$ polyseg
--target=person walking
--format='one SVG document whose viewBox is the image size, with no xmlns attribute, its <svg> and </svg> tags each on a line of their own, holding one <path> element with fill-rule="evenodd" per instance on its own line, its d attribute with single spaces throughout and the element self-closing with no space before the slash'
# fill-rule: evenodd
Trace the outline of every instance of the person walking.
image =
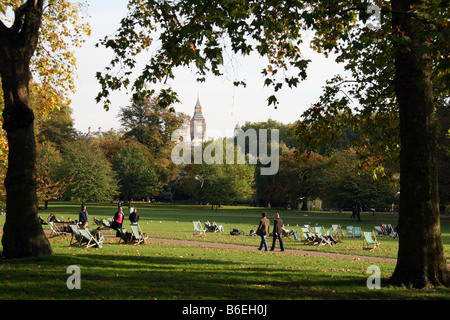
<svg viewBox="0 0 450 320">
<path fill-rule="evenodd" d="M 272 246 L 270 250 L 270 251 L 274 251 L 275 247 L 276 240 L 278 239 L 280 244 L 280 247 L 281 251 L 284 251 L 284 244 L 282 238 L 282 232 L 283 222 L 281 218 L 280 217 L 279 213 L 276 213 L 274 217 L 273 239 L 273 241 Z"/>
<path fill-rule="evenodd" d="M 356 204 L 356 215 L 357 221 L 361 221 L 361 212 L 362 210 L 360 205 L 358 204 Z"/>
<path fill-rule="evenodd" d="M 256 234 L 261 237 L 261 241 L 260 245 L 258 249 L 259 250 L 261 251 L 264 245 L 265 251 L 268 251 L 268 244 L 267 246 L 266 236 L 269 235 L 269 229 L 270 223 L 269 219 L 266 218 L 267 214 L 266 212 L 262 212 L 262 218 L 260 221 Z"/>
</svg>

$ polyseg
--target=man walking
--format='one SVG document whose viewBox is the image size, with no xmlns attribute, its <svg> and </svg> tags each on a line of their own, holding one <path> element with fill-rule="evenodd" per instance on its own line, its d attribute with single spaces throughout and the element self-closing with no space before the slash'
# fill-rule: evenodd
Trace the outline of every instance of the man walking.
<svg viewBox="0 0 450 320">
<path fill-rule="evenodd" d="M 258 250 L 262 250 L 263 245 L 265 247 L 265 251 L 268 251 L 268 247 L 266 239 L 266 235 L 269 235 L 269 231 L 270 221 L 266 218 L 267 214 L 266 212 L 262 212 L 262 218 L 260 221 L 256 234 L 261 237 L 261 241 L 260 246 Z"/>
<path fill-rule="evenodd" d="M 273 239 L 273 241 L 272 246 L 270 251 L 274 251 L 275 245 L 277 238 L 278 238 L 280 245 L 281 252 L 282 251 L 284 251 L 284 244 L 282 238 L 282 232 L 283 222 L 279 215 L 279 213 L 276 213 L 274 217 Z"/>
</svg>

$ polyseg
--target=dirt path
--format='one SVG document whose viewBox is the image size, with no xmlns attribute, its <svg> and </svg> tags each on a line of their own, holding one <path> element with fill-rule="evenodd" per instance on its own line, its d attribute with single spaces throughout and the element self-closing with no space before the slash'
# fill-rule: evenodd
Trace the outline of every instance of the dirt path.
<svg viewBox="0 0 450 320">
<path fill-rule="evenodd" d="M 207 242 L 194 241 L 184 240 L 164 239 L 152 238 L 147 238 L 147 242 L 162 243 L 169 243 L 176 244 L 198 246 L 200 247 L 221 248 L 239 250 L 244 250 L 255 251 L 258 249 L 253 246 L 238 245 L 221 243 Z M 378 257 L 374 257 L 354 255 L 341 254 L 335 253 L 331 253 L 316 251 L 310 251 L 295 249 L 286 249 L 282 254 L 290 254 L 305 255 L 325 257 L 341 258 L 348 259 L 367 260 L 385 262 L 395 263 L 396 259 Z M 278 253 L 282 253 L 278 248 L 273 252 Z"/>
</svg>

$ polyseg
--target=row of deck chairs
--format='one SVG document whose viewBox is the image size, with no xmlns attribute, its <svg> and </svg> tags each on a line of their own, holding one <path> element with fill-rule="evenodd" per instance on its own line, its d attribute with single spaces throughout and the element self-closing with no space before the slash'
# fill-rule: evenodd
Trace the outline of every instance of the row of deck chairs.
<svg viewBox="0 0 450 320">
<path fill-rule="evenodd" d="M 305 226 L 301 227 L 304 238 L 304 244 L 321 245 L 332 245 L 335 243 L 330 239 L 333 239 L 337 242 L 341 241 L 344 234 L 340 225 L 332 225 L 332 227 L 325 232 L 324 227 L 316 226 L 313 228 L 307 225 L 303 225 Z M 345 232 L 345 237 L 346 239 L 350 238 L 361 237 L 363 238 L 363 249 L 368 249 L 373 250 L 379 247 L 380 244 L 377 239 L 374 231 L 364 231 L 359 227 L 347 226 Z"/>
<path fill-rule="evenodd" d="M 132 232 L 128 233 L 125 228 L 119 228 L 118 232 L 119 234 L 119 243 L 123 241 L 123 243 L 132 244 L 146 244 L 146 240 L 147 238 L 140 228 L 139 224 L 133 223 L 129 225 Z M 108 229 L 111 229 L 111 225 L 113 221 L 112 217 L 111 218 L 103 219 L 100 220 L 94 219 L 94 222 L 101 227 Z"/>
<path fill-rule="evenodd" d="M 364 231 L 359 227 L 350 226 L 346 226 L 346 239 L 351 238 L 362 238 L 363 240 L 363 249 L 367 249 L 374 250 L 374 249 L 379 247 L 380 243 L 378 241 L 374 231 Z"/>
<path fill-rule="evenodd" d="M 301 227 L 304 239 L 303 242 L 306 244 L 322 246 L 320 245 L 329 245 L 331 246 L 339 240 L 339 229 L 337 224 L 335 228 L 331 228 L 327 231 L 321 226 L 310 227 L 309 225 L 305 225 Z"/>
</svg>

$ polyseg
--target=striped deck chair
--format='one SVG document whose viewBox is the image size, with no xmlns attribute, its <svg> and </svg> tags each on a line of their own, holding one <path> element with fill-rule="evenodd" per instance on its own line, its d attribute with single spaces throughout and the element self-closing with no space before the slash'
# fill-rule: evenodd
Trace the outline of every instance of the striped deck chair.
<svg viewBox="0 0 450 320">
<path fill-rule="evenodd" d="M 204 229 L 203 228 L 200 222 L 201 221 L 193 221 L 194 229 L 194 235 L 206 235 L 206 230 Z"/>
<path fill-rule="evenodd" d="M 92 235 L 88 229 L 80 228 L 79 229 L 79 230 L 81 234 L 86 241 L 86 248 L 93 247 L 93 246 L 102 247 L 102 246 L 98 240 Z"/>
<path fill-rule="evenodd" d="M 354 227 L 353 229 L 353 233 L 354 237 L 362 237 L 362 231 L 361 227 Z"/>
<path fill-rule="evenodd" d="M 66 234 L 66 232 L 62 231 L 60 231 L 58 227 L 52 222 L 49 222 L 49 224 L 51 232 L 49 235 L 50 238 L 54 237 L 59 236 L 63 238 L 65 238 Z"/>
<path fill-rule="evenodd" d="M 336 241 L 340 242 L 343 235 L 341 226 L 337 224 L 333 224 L 329 230 L 327 231 L 327 235 L 331 235 Z"/>
<path fill-rule="evenodd" d="M 370 251 L 373 251 L 374 249 L 379 247 L 380 243 L 378 242 L 374 231 L 364 231 L 363 234 L 364 235 L 363 242 L 363 249 L 370 249 Z"/>
<path fill-rule="evenodd" d="M 134 241 L 136 245 L 137 244 L 146 244 L 146 238 L 143 233 L 139 225 L 136 223 L 137 224 L 132 224 L 130 225 L 132 233 L 132 241 Z"/>
<path fill-rule="evenodd" d="M 324 235 L 324 228 L 319 226 L 315 226 L 315 230 L 314 233 L 316 237 L 319 241 L 318 245 L 328 245 L 332 246 L 333 245 L 331 241 Z"/>
<path fill-rule="evenodd" d="M 70 227 L 72 231 L 72 235 L 71 240 L 69 246 L 74 246 L 76 245 L 81 246 L 82 243 L 84 239 L 77 224 L 73 223 L 68 225 Z"/>
<path fill-rule="evenodd" d="M 117 230 L 119 235 L 119 240 L 118 244 L 119 243 L 122 241 L 125 243 L 129 242 L 130 239 L 129 238 L 127 234 L 126 229 L 122 228 L 118 228 Z"/>
<path fill-rule="evenodd" d="M 305 226 L 301 227 L 301 229 L 303 234 L 304 240 L 302 241 L 306 243 L 304 244 L 313 244 L 316 242 L 316 238 L 314 234 Z"/>
<path fill-rule="evenodd" d="M 353 229 L 354 227 L 352 226 L 346 226 L 346 229 L 345 236 L 347 240 L 349 237 L 352 237 L 353 239 L 354 235 Z"/>
</svg>

